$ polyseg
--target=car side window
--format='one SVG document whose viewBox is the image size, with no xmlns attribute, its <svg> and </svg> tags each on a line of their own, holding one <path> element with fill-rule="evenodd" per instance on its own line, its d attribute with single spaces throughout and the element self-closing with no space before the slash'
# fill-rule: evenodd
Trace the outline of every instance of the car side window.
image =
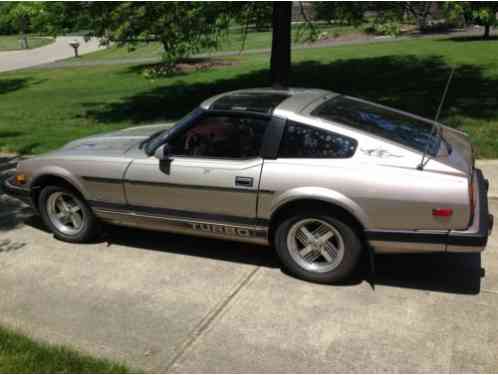
<svg viewBox="0 0 498 375">
<path fill-rule="evenodd" d="M 218 158 L 243 159 L 259 156 L 263 136 L 268 122 L 265 118 L 249 117 L 223 116 L 219 115 L 209 115 L 201 118 L 196 123 L 183 133 L 178 135 L 170 143 L 173 154 L 179 156 L 212 157 Z"/>
<path fill-rule="evenodd" d="M 348 158 L 353 156 L 356 150 L 357 145 L 357 141 L 349 137 L 315 127 L 289 121 L 286 126 L 280 145 L 279 154 L 279 158 Z"/>
</svg>

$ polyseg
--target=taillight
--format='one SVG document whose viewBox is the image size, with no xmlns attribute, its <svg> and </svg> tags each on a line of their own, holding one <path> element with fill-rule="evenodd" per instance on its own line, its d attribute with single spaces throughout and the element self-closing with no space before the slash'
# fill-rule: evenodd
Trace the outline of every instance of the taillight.
<svg viewBox="0 0 498 375">
<path fill-rule="evenodd" d="M 450 208 L 438 208 L 432 210 L 432 215 L 436 217 L 451 217 L 453 214 L 453 210 Z"/>
</svg>

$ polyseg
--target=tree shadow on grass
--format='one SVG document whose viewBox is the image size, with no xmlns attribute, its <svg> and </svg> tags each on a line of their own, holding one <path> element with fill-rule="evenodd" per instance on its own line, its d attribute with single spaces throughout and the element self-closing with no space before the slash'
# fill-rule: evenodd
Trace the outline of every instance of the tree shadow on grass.
<svg viewBox="0 0 498 375">
<path fill-rule="evenodd" d="M 412 55 L 396 56 L 388 56 L 359 59 L 347 59 L 326 63 L 314 61 L 306 61 L 294 64 L 292 68 L 292 86 L 320 88 L 367 99 L 431 118 L 435 115 L 445 85 L 452 68 L 439 56 L 427 56 L 421 57 Z M 240 74 L 234 78 L 221 79 L 204 83 L 187 83 L 180 78 L 173 83 L 126 98 L 121 102 L 104 105 L 93 103 L 83 104 L 86 108 L 85 116 L 102 123 L 131 122 L 138 124 L 162 121 L 169 121 L 177 119 L 193 109 L 205 99 L 216 94 L 236 89 L 268 86 L 268 69 L 262 69 Z M 480 119 L 496 119 L 498 115 L 498 80 L 485 75 L 482 67 L 474 65 L 458 65 L 447 98 L 442 117 L 460 114 Z M 136 66 L 126 73 L 136 74 Z"/>
<path fill-rule="evenodd" d="M 34 80 L 30 78 L 0 78 L 0 95 L 4 94 L 25 88 L 29 85 L 38 84 L 45 80 Z"/>
<path fill-rule="evenodd" d="M 28 79 L 22 78 L 24 79 L 0 79 L 0 95 L 3 94 L 13 91 L 15 91 L 23 88 L 27 86 Z"/>
</svg>

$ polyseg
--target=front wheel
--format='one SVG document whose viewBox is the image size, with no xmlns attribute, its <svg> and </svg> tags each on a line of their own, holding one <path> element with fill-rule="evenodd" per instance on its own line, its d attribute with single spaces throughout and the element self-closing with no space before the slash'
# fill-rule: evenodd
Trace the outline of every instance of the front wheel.
<svg viewBox="0 0 498 375">
<path fill-rule="evenodd" d="M 82 197 L 71 189 L 60 186 L 48 186 L 41 191 L 38 202 L 41 216 L 44 222 L 51 230 L 57 238 L 64 241 L 77 243 L 88 242 L 94 239 L 99 232 L 99 224 L 94 214 Z"/>
<path fill-rule="evenodd" d="M 304 280 L 321 283 L 331 283 L 343 280 L 353 271 L 357 264 L 362 250 L 362 243 L 353 227 L 345 222 L 336 218 L 316 212 L 293 215 L 281 222 L 277 229 L 275 237 L 275 246 L 286 270 L 293 275 Z"/>
</svg>

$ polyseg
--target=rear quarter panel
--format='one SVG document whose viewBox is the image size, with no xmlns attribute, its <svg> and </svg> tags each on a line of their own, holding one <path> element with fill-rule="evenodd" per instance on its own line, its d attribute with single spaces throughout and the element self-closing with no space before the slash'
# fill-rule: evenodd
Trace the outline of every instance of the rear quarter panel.
<svg viewBox="0 0 498 375">
<path fill-rule="evenodd" d="M 266 160 L 262 171 L 261 186 L 262 193 L 258 206 L 258 216 L 268 219 L 282 205 L 293 200 L 310 198 L 334 203 L 347 209 L 368 229 L 413 230 L 431 230 L 462 229 L 468 226 L 469 213 L 466 178 L 427 170 L 421 171 L 415 168 L 378 162 L 360 156 L 349 159 L 288 159 Z M 451 207 L 455 211 L 451 218 L 437 218 L 432 215 L 432 208 Z"/>
</svg>

